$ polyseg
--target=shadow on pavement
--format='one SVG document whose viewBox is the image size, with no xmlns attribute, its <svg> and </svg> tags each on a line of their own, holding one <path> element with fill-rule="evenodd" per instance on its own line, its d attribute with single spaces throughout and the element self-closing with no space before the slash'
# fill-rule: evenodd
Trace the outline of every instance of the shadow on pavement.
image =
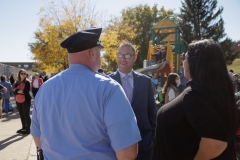
<svg viewBox="0 0 240 160">
<path fill-rule="evenodd" d="M 19 119 L 20 121 L 19 117 L 19 114 L 17 110 L 15 109 L 14 108 L 14 112 L 10 112 L 8 113 L 8 117 L 1 121 L 3 122 L 1 123 L 6 122 L 7 122 L 14 119 Z M 32 114 L 32 110 L 30 110 L 30 117 Z M 3 116 L 5 117 L 4 113 Z"/>
<path fill-rule="evenodd" d="M 24 135 L 20 134 L 16 134 L 8 138 L 6 138 L 6 139 L 1 141 L 0 144 L 0 150 L 4 149 L 4 148 L 13 143 L 17 141 L 19 141 L 26 137 L 27 135 L 28 137 L 28 134 Z"/>
</svg>

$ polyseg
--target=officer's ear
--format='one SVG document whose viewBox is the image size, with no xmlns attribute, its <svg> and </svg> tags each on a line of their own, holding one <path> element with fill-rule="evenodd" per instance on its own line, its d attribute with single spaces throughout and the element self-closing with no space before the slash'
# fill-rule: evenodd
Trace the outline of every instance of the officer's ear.
<svg viewBox="0 0 240 160">
<path fill-rule="evenodd" d="M 94 54 L 94 49 L 92 48 L 88 50 L 88 57 L 91 59 L 93 59 L 95 55 Z"/>
<path fill-rule="evenodd" d="M 98 60 L 99 58 L 99 54 L 98 49 L 100 48 L 95 47 L 90 49 L 89 48 L 88 54 L 89 58 L 94 61 Z"/>
</svg>

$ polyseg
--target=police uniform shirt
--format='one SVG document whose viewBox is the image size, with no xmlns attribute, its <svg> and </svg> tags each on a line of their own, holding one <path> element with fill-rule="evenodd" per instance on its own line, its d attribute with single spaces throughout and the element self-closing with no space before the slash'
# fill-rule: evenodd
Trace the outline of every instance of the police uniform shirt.
<svg viewBox="0 0 240 160">
<path fill-rule="evenodd" d="M 41 146 L 43 150 L 45 159 L 48 160 L 59 159 L 57 160 L 79 159 L 83 160 L 87 159 L 98 160 L 112 160 L 116 159 L 116 152 L 128 147 L 136 143 L 141 140 L 140 134 L 137 125 L 135 116 L 121 86 L 115 81 L 105 76 L 93 72 L 88 68 L 79 64 L 72 64 L 69 69 L 60 73 L 43 84 L 37 94 L 34 104 L 32 116 L 31 134 L 35 137 L 40 138 L 41 142 Z"/>
</svg>

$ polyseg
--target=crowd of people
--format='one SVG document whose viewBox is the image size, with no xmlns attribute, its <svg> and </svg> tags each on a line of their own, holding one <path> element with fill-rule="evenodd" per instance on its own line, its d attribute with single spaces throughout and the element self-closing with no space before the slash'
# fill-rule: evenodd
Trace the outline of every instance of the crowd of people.
<svg viewBox="0 0 240 160">
<path fill-rule="evenodd" d="M 235 93 L 240 92 L 240 83 L 239 78 L 240 78 L 238 74 L 234 74 L 232 69 L 231 71 L 230 69 L 229 73 L 230 79 L 231 79 L 233 84 L 234 90 Z"/>
<path fill-rule="evenodd" d="M 224 57 L 221 49 L 217 43 L 210 39 L 196 41 L 189 44 L 187 52 L 181 56 L 182 62 L 180 74 L 174 73 L 169 74 L 162 90 L 164 97 L 164 105 L 157 109 L 154 96 L 154 87 L 149 76 L 138 73 L 133 70 L 133 66 L 137 58 L 136 50 L 133 44 L 124 41 L 117 49 L 116 60 L 118 68 L 115 72 L 106 75 L 100 67 L 101 61 L 100 51 L 103 47 L 99 38 L 102 32 L 102 28 L 91 28 L 77 32 L 70 36 L 60 44 L 62 48 L 67 49 L 68 53 L 69 68 L 43 83 L 36 74 L 31 82 L 27 79 L 25 70 L 20 70 L 14 90 L 23 128 L 16 132 L 26 134 L 32 134 L 37 149 L 39 158 L 47 160 L 58 159 L 58 160 L 83 159 L 111 160 L 115 159 L 124 160 L 168 160 L 208 160 L 212 159 L 221 160 L 236 160 L 235 145 L 235 135 L 238 127 L 237 118 L 237 109 L 235 101 L 234 92 L 239 91 L 238 76 L 228 74 Z M 29 116 L 30 104 L 29 91 L 36 92 L 31 120 Z M 161 58 L 156 62 L 160 63 L 165 61 L 166 53 L 165 48 L 161 48 Z M 6 94 L 7 87 L 0 85 L 0 89 Z"/>
<path fill-rule="evenodd" d="M 44 79 L 43 78 L 39 78 L 39 74 L 35 73 L 34 77 L 29 76 L 25 69 L 21 69 L 18 74 L 16 79 L 15 79 L 13 74 L 8 78 L 4 75 L 1 76 L 1 80 L 0 85 L 3 87 L 0 87 L 0 118 L 2 118 L 2 111 L 4 107 L 5 117 L 8 117 L 8 113 L 10 109 L 13 110 L 11 107 L 12 107 L 10 103 L 10 98 L 13 94 L 16 102 L 16 106 L 19 112 L 22 124 L 22 129 L 18 130 L 17 133 L 22 133 L 29 134 L 30 132 L 30 115 L 29 117 L 32 95 L 34 99 L 38 90 L 43 83 L 43 82 L 48 80 L 48 78 L 46 75 Z M 27 130 L 27 132 L 22 132 L 22 130 Z"/>
</svg>

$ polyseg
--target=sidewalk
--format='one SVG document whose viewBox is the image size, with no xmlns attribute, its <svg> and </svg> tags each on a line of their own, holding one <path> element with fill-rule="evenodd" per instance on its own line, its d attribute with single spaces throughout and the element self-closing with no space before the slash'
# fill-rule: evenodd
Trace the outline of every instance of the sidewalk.
<svg viewBox="0 0 240 160">
<path fill-rule="evenodd" d="M 9 112 L 9 116 L 5 118 L 5 113 L 2 113 L 3 117 L 0 121 L 0 159 L 3 160 L 36 160 L 36 148 L 33 139 L 31 135 L 24 135 L 16 133 L 16 131 L 22 127 L 21 122 L 18 111 L 17 111 L 15 102 L 13 97 L 10 98 L 10 103 L 12 103 L 14 107 L 14 111 L 13 112 Z M 30 115 L 32 114 L 32 110 L 31 108 Z"/>
</svg>

